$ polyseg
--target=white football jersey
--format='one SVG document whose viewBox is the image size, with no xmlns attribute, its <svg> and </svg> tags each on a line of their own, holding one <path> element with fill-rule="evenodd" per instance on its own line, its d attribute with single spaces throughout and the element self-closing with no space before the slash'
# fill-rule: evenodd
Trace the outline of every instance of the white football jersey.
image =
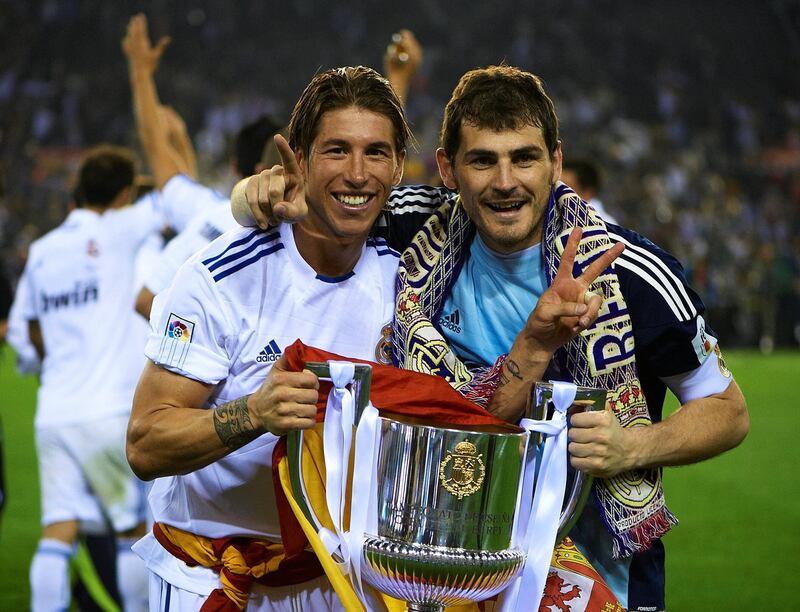
<svg viewBox="0 0 800 612">
<path fill-rule="evenodd" d="M 102 215 L 83 208 L 73 210 L 59 227 L 32 243 L 22 281 L 20 314 L 25 320 L 38 319 L 45 347 L 35 421 L 37 426 L 84 422 L 108 415 L 127 414 L 130 410 L 133 392 L 143 364 L 142 353 L 146 338 L 141 319 L 134 313 L 134 263 L 137 251 L 145 239 L 162 227 L 163 219 L 156 197 L 146 197 L 136 205 L 105 211 Z"/>
<path fill-rule="evenodd" d="M 143 285 L 155 295 L 168 287 L 181 265 L 195 253 L 226 232 L 239 227 L 232 215 L 229 200 L 224 199 L 209 205 L 207 209 L 195 217 L 182 232 L 173 238 L 151 263 L 143 278 Z"/>
<path fill-rule="evenodd" d="M 179 271 L 170 288 L 156 296 L 151 317 L 152 332 L 145 352 L 153 362 L 184 376 L 216 386 L 208 404 L 214 407 L 255 392 L 285 347 L 300 338 L 304 343 L 354 358 L 385 361 L 394 307 L 394 287 L 399 256 L 380 239 L 369 239 L 353 272 L 336 279 L 319 275 L 301 257 L 295 244 L 292 226 L 285 223 L 277 229 L 264 230 L 244 228 L 228 232 L 191 258 Z M 277 437 L 267 433 L 215 463 L 189 474 L 157 479 L 149 496 L 154 519 L 210 538 L 239 534 L 279 539 L 280 533 L 272 481 L 272 453 Z"/>
<path fill-rule="evenodd" d="M 184 174 L 177 174 L 168 180 L 161 190 L 160 195 L 167 225 L 179 233 L 183 232 L 196 217 L 214 206 L 221 205 L 229 206 L 229 199 L 215 190 L 201 184 Z"/>
</svg>

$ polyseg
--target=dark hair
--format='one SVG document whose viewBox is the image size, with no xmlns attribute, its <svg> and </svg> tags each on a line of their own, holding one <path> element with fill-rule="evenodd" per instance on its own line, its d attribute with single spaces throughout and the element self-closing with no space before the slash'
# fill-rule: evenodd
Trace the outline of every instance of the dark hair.
<svg viewBox="0 0 800 612">
<path fill-rule="evenodd" d="M 581 158 L 568 158 L 563 160 L 562 165 L 563 170 L 571 170 L 575 175 L 578 184 L 570 186 L 579 190 L 588 188 L 596 192 L 600 190 L 602 183 L 602 175 L 598 166 L 593 162 L 587 159 Z"/>
<path fill-rule="evenodd" d="M 256 174 L 256 167 L 261 160 L 262 152 L 272 136 L 273 136 L 281 129 L 281 125 L 268 116 L 263 115 L 255 121 L 244 126 L 237 134 L 235 142 L 235 157 L 236 171 L 244 177 Z"/>
<path fill-rule="evenodd" d="M 127 148 L 105 144 L 92 148 L 83 159 L 78 174 L 78 181 L 75 192 L 77 197 L 83 204 L 107 207 L 117 197 L 122 190 L 133 185 L 136 172 L 136 162 L 132 153 Z"/>
<path fill-rule="evenodd" d="M 289 134 L 288 143 L 296 151 L 300 148 L 307 157 L 310 152 L 310 147 L 317 134 L 322 116 L 328 111 L 354 106 L 386 116 L 391 121 L 394 128 L 395 145 L 398 153 L 406 150 L 408 143 L 414 140 L 407 122 L 402 105 L 396 94 L 387 80 L 373 69 L 361 66 L 332 69 L 316 75 L 305 89 L 293 110 L 288 128 Z"/>
<path fill-rule="evenodd" d="M 496 131 L 521 128 L 527 124 L 541 128 L 549 154 L 554 156 L 559 140 L 559 124 L 553 103 L 544 90 L 541 79 L 533 74 L 511 66 L 502 65 L 470 70 L 461 77 L 445 109 L 439 143 L 449 158 L 453 159 L 460 145 L 461 137 L 461 126 L 465 123 L 481 128 L 488 128 Z"/>
</svg>

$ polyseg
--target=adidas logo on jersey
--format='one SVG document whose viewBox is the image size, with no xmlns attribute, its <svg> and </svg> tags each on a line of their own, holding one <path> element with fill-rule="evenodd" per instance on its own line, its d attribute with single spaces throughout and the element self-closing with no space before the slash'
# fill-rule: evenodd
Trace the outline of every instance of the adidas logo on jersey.
<svg viewBox="0 0 800 612">
<path fill-rule="evenodd" d="M 281 357 L 282 353 L 281 350 L 273 338 L 262 350 L 256 358 L 257 363 L 268 363 L 277 361 Z"/>
<path fill-rule="evenodd" d="M 458 308 L 455 311 L 448 315 L 442 316 L 439 321 L 441 326 L 455 333 L 461 333 L 460 320 L 460 314 Z"/>
</svg>

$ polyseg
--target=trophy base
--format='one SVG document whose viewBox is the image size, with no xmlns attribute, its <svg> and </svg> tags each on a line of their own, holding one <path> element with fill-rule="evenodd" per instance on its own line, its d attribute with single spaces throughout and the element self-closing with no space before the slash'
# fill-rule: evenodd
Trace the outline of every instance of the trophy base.
<svg viewBox="0 0 800 612">
<path fill-rule="evenodd" d="M 407 602 L 407 608 L 408 612 L 441 612 L 445 609 L 445 605 L 435 604 L 430 604 L 411 602 Z"/>
<path fill-rule="evenodd" d="M 513 549 L 498 551 L 480 551 L 429 545 L 411 544 L 387 538 L 370 536 L 365 539 L 363 551 L 365 563 L 362 569 L 362 578 L 376 589 L 396 598 L 407 602 L 409 610 L 417 612 L 438 612 L 447 606 L 457 606 L 486 599 L 500 592 L 517 576 L 524 562 L 525 556 L 521 550 Z"/>
</svg>

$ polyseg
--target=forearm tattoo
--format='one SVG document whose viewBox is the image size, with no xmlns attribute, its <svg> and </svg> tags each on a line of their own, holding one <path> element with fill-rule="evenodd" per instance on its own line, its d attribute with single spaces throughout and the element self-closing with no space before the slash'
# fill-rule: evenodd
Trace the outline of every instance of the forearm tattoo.
<svg viewBox="0 0 800 612">
<path fill-rule="evenodd" d="M 523 380 L 518 364 L 512 359 L 509 359 L 505 362 L 506 368 L 511 375 L 515 378 L 519 380 Z"/>
<path fill-rule="evenodd" d="M 250 420 L 247 404 L 248 395 L 214 408 L 213 420 L 216 432 L 224 445 L 232 450 L 236 450 L 258 437 L 261 432 L 257 431 Z"/>
<path fill-rule="evenodd" d="M 511 380 L 506 373 L 507 370 L 515 379 L 523 380 L 518 364 L 513 359 L 509 359 L 504 362 L 505 368 L 501 369 L 499 384 L 498 386 L 503 386 L 509 383 Z"/>
</svg>

